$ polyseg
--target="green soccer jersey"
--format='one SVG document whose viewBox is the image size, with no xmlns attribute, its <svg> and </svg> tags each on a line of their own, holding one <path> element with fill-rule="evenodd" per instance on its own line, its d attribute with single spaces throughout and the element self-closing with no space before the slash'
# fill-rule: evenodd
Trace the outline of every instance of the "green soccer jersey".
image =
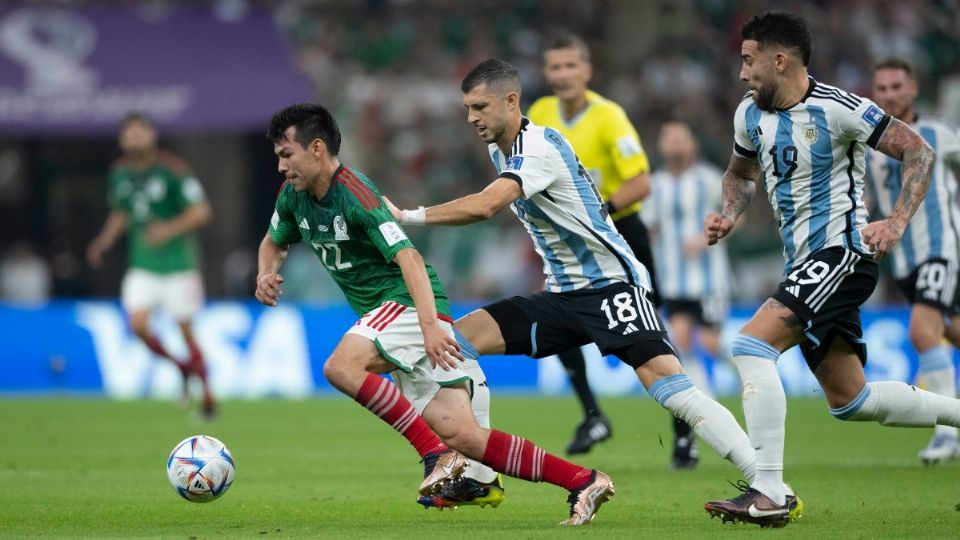
<svg viewBox="0 0 960 540">
<path fill-rule="evenodd" d="M 198 242 L 195 233 L 188 233 L 172 238 L 163 245 L 153 246 L 147 240 L 147 228 L 152 221 L 174 219 L 189 207 L 204 200 L 204 189 L 180 159 L 162 151 L 153 164 L 142 170 L 133 169 L 127 161 L 121 160 L 112 168 L 109 178 L 109 200 L 111 208 L 126 213 L 129 219 L 128 241 L 129 245 L 129 266 L 161 274 L 193 270 L 198 267 L 199 251 Z"/>
<path fill-rule="evenodd" d="M 281 246 L 302 241 L 310 245 L 322 263 L 346 296 L 348 302 L 358 316 L 364 315 L 387 301 L 392 301 L 409 306 L 414 306 L 400 268 L 393 260 L 399 251 L 413 246 L 380 198 L 379 192 L 369 179 L 360 173 L 341 166 L 334 175 L 327 193 L 319 200 L 307 192 L 297 192 L 291 184 L 285 184 L 280 190 L 269 230 L 272 240 Z M 450 310 L 445 292 L 433 268 L 426 265 L 439 315 L 450 318 Z"/>
</svg>

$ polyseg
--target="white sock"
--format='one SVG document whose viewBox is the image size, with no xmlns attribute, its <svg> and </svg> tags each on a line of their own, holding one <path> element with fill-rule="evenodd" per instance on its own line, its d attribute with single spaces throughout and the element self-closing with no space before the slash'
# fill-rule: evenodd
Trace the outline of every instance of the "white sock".
<svg viewBox="0 0 960 540">
<path fill-rule="evenodd" d="M 661 405 L 689 424 L 697 436 L 721 456 L 735 465 L 747 479 L 754 477 L 755 453 L 749 439 L 730 412 L 720 404 L 707 397 L 694 386 L 685 373 L 661 378 L 652 384 L 648 391 Z"/>
<path fill-rule="evenodd" d="M 481 427 L 490 429 L 490 392 L 485 375 L 476 360 L 466 359 L 460 369 L 473 380 L 473 395 L 471 404 L 476 420 Z M 498 473 L 480 462 L 468 459 L 468 466 L 463 475 L 483 483 L 492 483 L 496 478 Z"/>
<path fill-rule="evenodd" d="M 952 358 L 952 348 L 948 346 L 938 346 L 919 353 L 920 375 L 923 379 L 929 391 L 938 394 L 949 397 L 956 397 L 956 376 Z M 937 425 L 934 432 L 938 435 L 946 435 L 957 439 L 958 431 L 957 427 Z"/>
<path fill-rule="evenodd" d="M 776 364 L 780 352 L 760 339 L 740 334 L 733 341 L 733 361 L 739 372 L 743 387 L 742 399 L 747 428 L 751 444 L 756 451 L 756 476 L 750 485 L 779 505 L 785 504 L 786 493 L 783 481 L 783 460 L 785 437 L 786 399 Z"/>
<path fill-rule="evenodd" d="M 830 409 L 831 414 L 841 420 L 860 421 L 876 421 L 886 426 L 905 427 L 932 427 L 938 424 L 960 427 L 960 400 L 929 392 L 901 382 L 885 381 L 868 383 L 855 399 L 843 407 Z"/>
</svg>

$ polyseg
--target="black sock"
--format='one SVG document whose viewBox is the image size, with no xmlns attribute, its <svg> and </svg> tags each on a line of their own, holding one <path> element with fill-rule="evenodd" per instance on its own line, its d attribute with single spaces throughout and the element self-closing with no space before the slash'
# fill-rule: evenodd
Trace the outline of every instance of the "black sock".
<svg viewBox="0 0 960 540">
<path fill-rule="evenodd" d="M 563 351 L 557 355 L 565 368 L 569 377 L 571 384 L 579 399 L 583 408 L 585 416 L 602 415 L 601 411 L 594 395 L 587 381 L 585 361 L 582 353 L 579 348 L 574 348 Z"/>
</svg>

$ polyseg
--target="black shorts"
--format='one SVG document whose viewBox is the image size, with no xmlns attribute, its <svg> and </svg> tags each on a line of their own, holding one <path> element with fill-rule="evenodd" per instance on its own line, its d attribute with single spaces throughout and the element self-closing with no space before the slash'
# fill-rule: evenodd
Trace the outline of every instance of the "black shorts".
<svg viewBox="0 0 960 540">
<path fill-rule="evenodd" d="M 810 370 L 815 372 L 835 337 L 841 337 L 853 348 L 865 365 L 866 359 L 866 347 L 863 341 L 859 307 L 870 297 L 878 281 L 878 265 L 869 256 L 857 254 L 842 247 L 833 247 L 813 253 L 780 284 L 773 298 L 785 305 L 805 323 L 804 333 L 808 339 L 799 345 Z"/>
<path fill-rule="evenodd" d="M 560 293 L 542 292 L 526 296 L 516 296 L 499 301 L 484 307 L 497 323 L 505 342 L 507 355 L 524 355 L 541 358 L 590 343 L 596 343 L 602 354 L 614 354 L 627 363 L 635 367 L 656 356 L 664 354 L 676 354 L 669 342 L 665 329 L 644 289 L 619 282 L 599 289 L 585 289 Z M 632 349 L 631 360 L 626 357 L 626 349 Z"/>
<path fill-rule="evenodd" d="M 663 306 L 663 301 L 658 292 L 659 291 L 648 232 L 638 213 L 634 213 L 616 220 L 614 224 L 617 230 L 624 238 L 636 257 L 646 268 L 650 276 L 652 291 L 650 298 L 657 308 Z"/>
<path fill-rule="evenodd" d="M 677 315 L 687 315 L 696 321 L 699 325 L 712 328 L 717 328 L 721 327 L 726 316 L 728 306 L 722 297 L 709 296 L 702 299 L 676 298 L 664 298 L 664 310 L 668 318 Z"/>
<path fill-rule="evenodd" d="M 908 277 L 896 281 L 899 288 L 910 303 L 927 305 L 939 310 L 949 317 L 960 315 L 960 298 L 958 298 L 958 276 L 957 265 L 942 258 L 934 258 L 923 261 Z"/>
</svg>

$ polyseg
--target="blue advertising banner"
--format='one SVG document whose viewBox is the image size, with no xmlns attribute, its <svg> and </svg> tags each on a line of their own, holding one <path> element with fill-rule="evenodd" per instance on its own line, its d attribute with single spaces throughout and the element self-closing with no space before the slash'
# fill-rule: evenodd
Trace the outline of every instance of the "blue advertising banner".
<svg viewBox="0 0 960 540">
<path fill-rule="evenodd" d="M 119 120 L 131 110 L 150 114 L 166 132 L 261 128 L 267 117 L 286 104 L 310 99 L 308 83 L 296 73 L 268 10 L 253 9 L 228 20 L 216 16 L 209 8 L 179 8 L 164 12 L 131 5 L 126 7 L 45 8 L 41 7 L 0 8 L 0 132 L 15 135 L 113 135 Z"/>
<path fill-rule="evenodd" d="M 151 397 L 177 399 L 180 391 L 179 372 L 171 364 L 157 359 L 131 334 L 120 306 L 114 302 L 59 301 L 35 308 L 0 305 L 0 395 L 88 393 L 123 399 Z M 348 307 L 339 305 L 323 307 L 287 305 L 269 309 L 252 302 L 212 302 L 197 316 L 195 330 L 208 361 L 214 391 L 225 398 L 298 397 L 333 391 L 323 378 L 322 365 L 344 332 L 357 320 Z M 907 338 L 907 309 L 865 309 L 863 319 L 870 359 L 865 370 L 869 380 L 915 381 L 918 360 Z M 553 394 L 569 392 L 565 373 L 557 358 L 534 360 L 524 357 L 490 356 L 480 362 L 494 391 Z M 612 358 L 602 358 L 594 346 L 585 347 L 590 382 L 601 395 L 641 394 L 645 393 L 629 367 Z M 778 364 L 787 393 L 794 396 L 819 396 L 821 391 L 796 348 L 783 355 Z M 703 359 L 708 382 L 719 395 L 735 395 L 740 391 L 736 371 L 727 361 Z M 185 355 L 186 350 L 174 321 L 159 315 L 153 322 L 159 336 L 174 354 Z M 735 309 L 724 329 L 726 348 L 753 310 Z M 474 306 L 456 305 L 455 316 L 466 313 Z"/>
</svg>

